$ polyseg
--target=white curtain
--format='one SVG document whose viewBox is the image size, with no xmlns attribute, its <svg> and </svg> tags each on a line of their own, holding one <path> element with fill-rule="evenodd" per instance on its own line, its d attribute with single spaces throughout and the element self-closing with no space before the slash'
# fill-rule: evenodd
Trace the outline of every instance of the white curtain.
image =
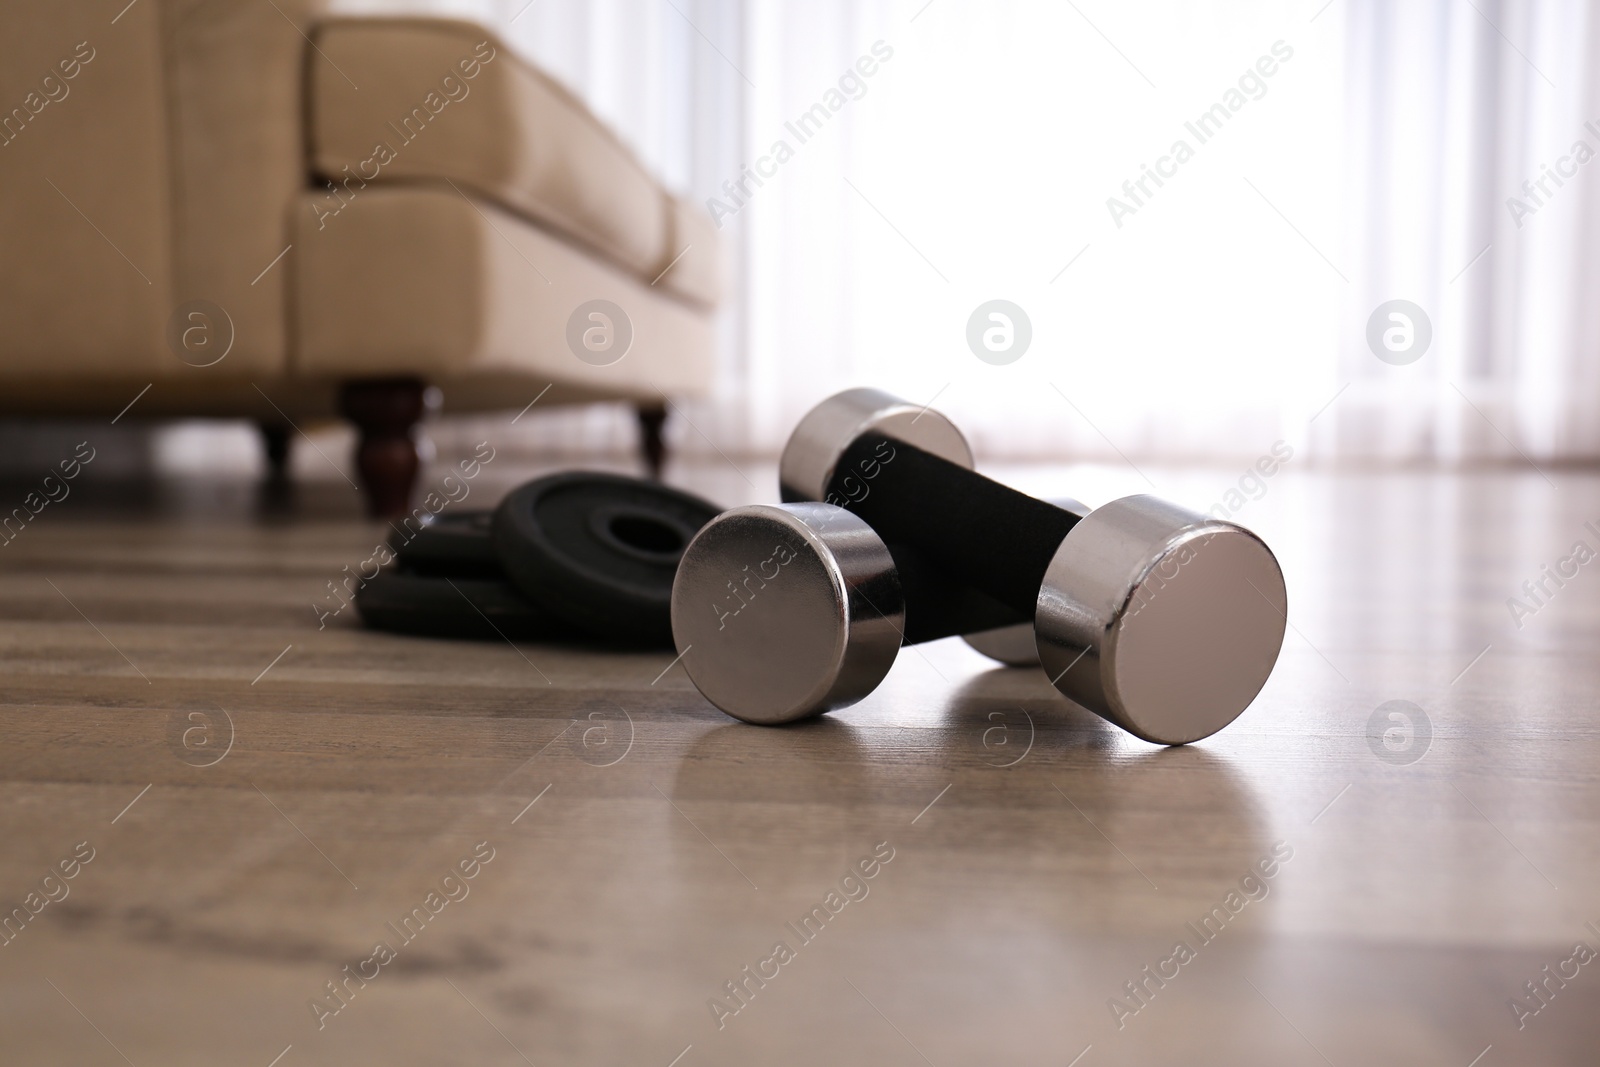
<svg viewBox="0 0 1600 1067">
<path fill-rule="evenodd" d="M 1332 394 L 1337 278 L 1274 209 L 1274 204 L 1318 246 L 1336 246 L 1337 137 L 1341 44 L 1337 22 L 1311 27 L 1281 4 L 1165 2 L 1142 4 L 934 0 L 865 5 L 836 0 L 799 6 L 774 2 L 752 4 L 752 76 L 772 89 L 753 93 L 751 154 L 820 96 L 842 69 L 880 38 L 895 50 L 861 100 L 853 102 L 750 203 L 751 401 L 762 414 L 753 446 L 771 450 L 807 404 L 845 384 L 878 384 L 951 413 L 985 457 L 1105 458 L 1263 452 Z M 992 298 L 1015 302 L 1032 322 L 1032 347 L 1014 363 L 994 367 L 975 356 L 966 339 L 969 315 Z M 1240 110 L 1205 145 L 1185 129 L 1250 72 Z M 1145 165 L 1175 171 L 1158 186 L 1143 176 Z M 1194 152 L 1184 163 L 1167 158 L 1180 139 Z"/>
<path fill-rule="evenodd" d="M 410 8 L 482 18 L 585 97 L 667 181 L 718 216 L 734 270 L 716 395 L 686 411 L 724 453 L 771 454 L 811 402 L 849 384 L 875 384 L 949 412 L 987 458 L 1180 458 L 1260 455 L 1282 438 L 1304 456 L 1419 460 L 1592 458 L 1600 454 L 1600 319 L 1586 295 L 1600 279 L 1600 217 L 1589 163 L 1532 202 L 1520 185 L 1558 167 L 1580 139 L 1598 152 L 1600 25 L 1580 0 L 1266 1 L 1052 0 L 417 0 Z M 981 362 L 967 346 L 968 316 L 992 298 L 1017 303 L 1032 322 L 1031 348 L 1008 366 Z M 1382 362 L 1367 345 L 1368 317 L 1393 298 L 1419 304 L 1433 327 L 1428 352 L 1407 366 Z M 529 430 L 536 440 L 628 449 L 634 433 L 624 412 L 548 416 Z M 678 446 L 713 454 L 704 439 L 679 425 Z M 395 0 L 349 0 L 347 9 L 396 8 Z M 1513 218 L 1508 196 L 1536 209 Z"/>
<path fill-rule="evenodd" d="M 1600 457 L 1600 220 L 1600 165 L 1571 158 L 1577 141 L 1600 153 L 1600 99 L 1600 29 L 1593 4 L 1569 0 L 1386 3 L 1360 0 L 1348 6 L 1346 250 L 1356 299 L 1347 310 L 1339 376 L 1354 383 L 1330 415 L 1326 445 L 1340 455 L 1557 460 Z M 1434 316 L 1435 350 L 1409 367 L 1387 367 L 1368 358 L 1360 335 L 1364 310 L 1391 296 L 1414 299 Z M 1550 177 L 1547 168 L 1575 173 Z"/>
</svg>

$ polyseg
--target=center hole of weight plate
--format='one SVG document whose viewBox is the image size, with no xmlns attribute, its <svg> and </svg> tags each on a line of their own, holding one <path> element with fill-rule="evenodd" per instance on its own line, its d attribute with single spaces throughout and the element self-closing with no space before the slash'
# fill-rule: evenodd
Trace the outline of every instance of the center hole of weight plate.
<svg viewBox="0 0 1600 1067">
<path fill-rule="evenodd" d="M 687 544 L 683 532 L 675 525 L 650 514 L 628 511 L 613 513 L 606 518 L 602 527 L 609 536 L 621 545 L 637 553 L 653 557 L 676 558 Z"/>
</svg>

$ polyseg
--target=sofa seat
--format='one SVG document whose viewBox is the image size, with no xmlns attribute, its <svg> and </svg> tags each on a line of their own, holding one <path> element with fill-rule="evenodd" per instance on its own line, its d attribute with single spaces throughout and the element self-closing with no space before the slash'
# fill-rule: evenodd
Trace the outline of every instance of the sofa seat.
<svg viewBox="0 0 1600 1067">
<path fill-rule="evenodd" d="M 716 232 L 709 217 L 664 190 L 613 133 L 558 83 L 516 57 L 472 23 L 422 18 L 333 19 L 320 25 L 314 41 L 326 61 L 308 65 L 309 138 L 313 171 L 328 185 L 310 205 L 317 229 L 330 230 L 370 189 L 431 182 L 495 206 L 590 250 L 597 258 L 677 298 L 708 307 L 719 297 Z"/>
<path fill-rule="evenodd" d="M 446 186 L 373 186 L 356 196 L 335 220 L 319 216 L 317 194 L 307 193 L 296 215 L 294 304 L 296 323 L 295 377 L 326 382 L 369 376 L 415 373 L 442 387 L 446 410 L 521 406 L 547 381 L 560 380 L 563 396 L 650 398 L 697 390 L 712 372 L 713 320 L 682 300 L 495 205 L 467 200 Z M 599 366 L 576 357 L 566 339 L 572 310 L 592 299 L 610 300 L 624 310 L 634 331 L 631 347 L 619 361 Z"/>
</svg>

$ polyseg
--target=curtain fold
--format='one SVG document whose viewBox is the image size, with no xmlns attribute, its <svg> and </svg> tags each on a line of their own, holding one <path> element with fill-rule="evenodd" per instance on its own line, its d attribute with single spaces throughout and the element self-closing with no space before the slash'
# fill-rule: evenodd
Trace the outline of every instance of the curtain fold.
<svg viewBox="0 0 1600 1067">
<path fill-rule="evenodd" d="M 1590 460 L 1600 455 L 1600 359 L 1596 358 L 1597 204 L 1596 166 L 1575 160 L 1600 152 L 1600 100 L 1596 92 L 1597 29 L 1591 5 L 1564 0 L 1466 5 L 1439 1 L 1400 5 L 1359 0 L 1348 7 L 1347 246 L 1356 270 L 1341 349 L 1340 377 L 1352 384 L 1323 427 L 1322 447 L 1332 455 L 1408 459 Z M 1391 368 L 1370 359 L 1361 333 L 1364 310 L 1396 296 L 1414 300 L 1433 317 L 1434 349 L 1412 366 Z"/>
</svg>

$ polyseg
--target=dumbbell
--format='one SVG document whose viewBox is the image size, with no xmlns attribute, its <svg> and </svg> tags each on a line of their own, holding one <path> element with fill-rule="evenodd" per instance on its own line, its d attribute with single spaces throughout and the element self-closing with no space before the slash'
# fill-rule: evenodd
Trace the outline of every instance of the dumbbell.
<svg viewBox="0 0 1600 1067">
<path fill-rule="evenodd" d="M 921 438 L 960 437 L 942 416 L 876 390 L 849 390 L 817 405 L 797 426 L 780 461 L 780 487 L 786 501 L 833 497 L 871 525 L 887 541 L 903 541 L 921 550 L 949 582 L 979 589 L 1016 611 L 1032 611 L 1038 657 L 1055 686 L 1070 698 L 1149 741 L 1180 744 L 1210 735 L 1238 716 L 1257 695 L 1276 661 L 1286 626 L 1286 592 L 1281 571 L 1268 546 L 1247 529 L 1147 496 L 1128 497 L 1083 515 L 1032 498 L 972 472 L 969 451 L 957 454 L 924 447 Z M 909 435 L 903 429 L 929 419 L 945 422 L 949 430 Z"/>
<path fill-rule="evenodd" d="M 1008 609 L 984 593 L 943 581 L 923 553 L 903 543 L 890 547 L 863 520 L 832 502 L 748 506 L 727 510 L 702 528 L 684 551 L 672 589 L 672 631 L 686 672 L 707 699 L 731 716 L 767 726 L 790 722 L 849 706 L 874 691 L 903 646 L 955 635 L 1028 624 L 1031 614 Z M 898 423 L 898 434 L 970 466 L 973 460 L 965 439 L 942 417 L 918 423 L 911 408 Z"/>
<path fill-rule="evenodd" d="M 863 521 L 852 525 L 826 505 L 790 504 L 792 510 L 768 509 L 748 531 L 750 543 L 728 515 L 702 530 L 686 551 L 673 594 L 673 636 L 691 676 L 713 703 L 739 717 L 763 722 L 777 702 L 761 703 L 761 689 L 781 679 L 791 718 L 844 706 L 871 692 L 893 662 L 893 602 L 883 589 L 903 587 L 889 544 L 914 549 L 935 585 L 981 592 L 1033 625 L 1041 665 L 1060 692 L 1143 739 L 1162 744 L 1186 743 L 1210 735 L 1238 716 L 1260 691 L 1277 657 L 1286 624 L 1286 594 L 1280 569 L 1270 550 L 1249 530 L 1146 496 L 1124 498 L 1081 516 L 976 475 L 967 443 L 945 417 L 875 390 L 852 390 L 824 401 L 799 423 L 780 460 L 780 485 L 785 501 L 827 500 Z M 709 627 L 700 607 L 728 569 L 783 526 L 791 532 L 783 561 L 759 592 L 789 612 L 748 628 Z M 786 591 L 778 580 L 790 560 L 811 562 L 793 572 L 799 579 Z M 756 595 L 739 614 L 762 603 Z"/>
<path fill-rule="evenodd" d="M 978 652 L 1007 666 L 1018 667 L 1038 666 L 1040 662 L 1033 626 L 1031 621 L 961 635 L 964 642 Z M 1074 497 L 1049 498 L 1049 502 L 1082 518 L 1092 510 Z"/>
</svg>

